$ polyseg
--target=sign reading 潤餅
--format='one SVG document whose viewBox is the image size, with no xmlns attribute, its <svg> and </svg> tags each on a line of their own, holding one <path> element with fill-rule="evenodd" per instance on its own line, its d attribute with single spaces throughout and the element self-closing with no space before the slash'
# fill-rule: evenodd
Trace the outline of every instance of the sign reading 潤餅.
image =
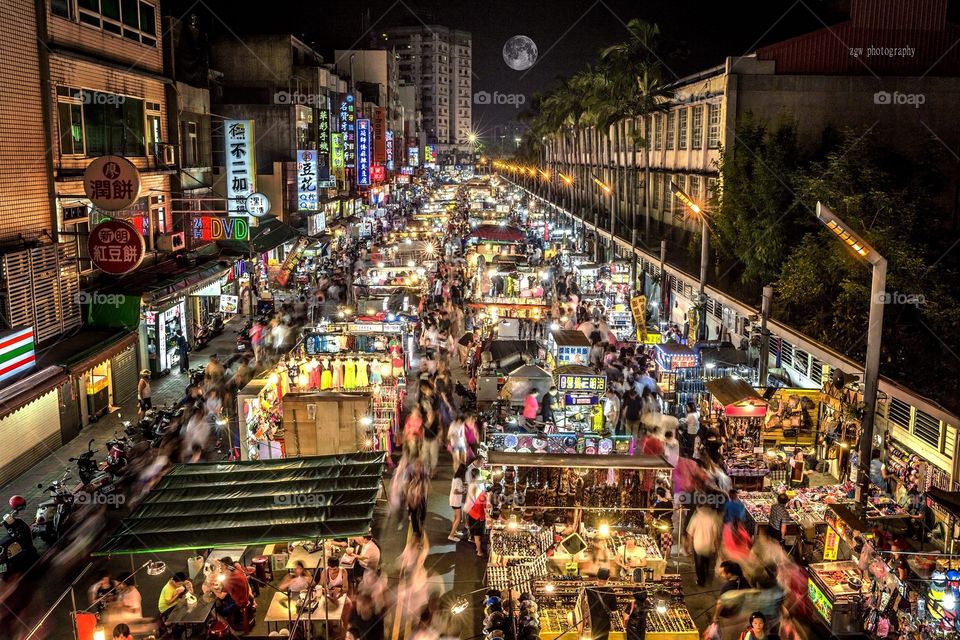
<svg viewBox="0 0 960 640">
<path fill-rule="evenodd" d="M 118 211 L 128 208 L 139 198 L 141 186 L 139 171 L 129 160 L 123 157 L 109 155 L 95 158 L 85 169 L 83 180 L 85 194 L 94 206 L 105 211 Z"/>
</svg>

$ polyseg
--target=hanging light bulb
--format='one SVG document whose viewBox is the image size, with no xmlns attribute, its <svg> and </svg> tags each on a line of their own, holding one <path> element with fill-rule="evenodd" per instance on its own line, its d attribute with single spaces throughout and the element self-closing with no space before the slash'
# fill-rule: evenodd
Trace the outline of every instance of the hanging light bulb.
<svg viewBox="0 0 960 640">
<path fill-rule="evenodd" d="M 544 585 L 544 592 L 550 594 L 548 593 L 553 593 L 555 589 L 555 585 L 551 582 L 549 582 Z"/>
<path fill-rule="evenodd" d="M 459 596 L 451 608 L 451 614 L 458 615 L 462 613 L 469 607 L 469 603 L 464 596 Z"/>
<path fill-rule="evenodd" d="M 609 537 L 610 533 L 610 528 L 608 522 L 601 522 L 598 528 L 598 532 L 601 537 Z"/>
<path fill-rule="evenodd" d="M 666 614 L 667 610 L 667 606 L 665 600 L 659 599 L 656 604 L 656 612 L 661 615 Z"/>
<path fill-rule="evenodd" d="M 951 589 L 944 594 L 944 595 L 941 601 L 943 608 L 950 611 L 954 610 L 956 606 L 956 597 Z"/>
</svg>

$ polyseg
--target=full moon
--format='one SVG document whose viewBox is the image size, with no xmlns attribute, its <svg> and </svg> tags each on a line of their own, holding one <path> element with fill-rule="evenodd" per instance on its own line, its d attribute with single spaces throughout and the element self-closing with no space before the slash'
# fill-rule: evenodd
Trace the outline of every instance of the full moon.
<svg viewBox="0 0 960 640">
<path fill-rule="evenodd" d="M 505 42 L 502 53 L 505 63 L 512 69 L 518 71 L 522 71 L 531 67 L 537 61 L 538 51 L 535 42 L 529 37 L 522 35 L 516 35 Z"/>
</svg>

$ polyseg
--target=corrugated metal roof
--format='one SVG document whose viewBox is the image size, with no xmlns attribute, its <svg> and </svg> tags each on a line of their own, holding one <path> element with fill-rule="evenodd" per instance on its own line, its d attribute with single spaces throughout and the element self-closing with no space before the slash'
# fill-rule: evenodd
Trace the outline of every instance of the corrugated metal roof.
<svg viewBox="0 0 960 640">
<path fill-rule="evenodd" d="M 905 30 L 909 29 L 926 30 L 941 30 L 946 25 L 947 9 L 947 0 L 852 0 L 850 14 L 852 23 L 858 29 L 872 29 Z"/>
<path fill-rule="evenodd" d="M 812 75 L 953 76 L 960 75 L 960 47 L 955 46 L 960 36 L 960 25 L 945 24 L 939 29 L 913 29 L 863 28 L 850 21 L 762 48 L 757 51 L 757 59 L 775 61 L 777 75 L 799 74 Z M 894 50 L 896 54 L 878 53 L 870 50 Z M 883 21 L 870 19 L 869 24 L 883 24 Z"/>
</svg>

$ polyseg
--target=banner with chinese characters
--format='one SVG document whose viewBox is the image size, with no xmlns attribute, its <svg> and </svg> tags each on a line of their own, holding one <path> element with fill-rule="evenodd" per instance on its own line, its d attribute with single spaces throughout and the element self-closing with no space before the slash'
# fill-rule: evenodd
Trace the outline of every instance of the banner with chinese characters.
<svg viewBox="0 0 960 640">
<path fill-rule="evenodd" d="M 338 115 L 340 132 L 343 138 L 343 142 L 344 164 L 345 168 L 353 168 L 355 164 L 356 141 L 355 134 L 356 121 L 355 100 L 353 94 L 341 94 L 341 98 Z"/>
<path fill-rule="evenodd" d="M 373 130 L 373 151 L 372 158 L 374 163 L 382 165 L 386 163 L 387 156 L 386 145 L 387 140 L 386 133 L 386 109 L 382 107 L 378 107 L 374 109 L 374 115 L 372 124 Z"/>
<path fill-rule="evenodd" d="M 380 183 L 384 182 L 386 174 L 385 167 L 382 165 L 376 165 L 376 164 L 371 167 L 371 179 L 373 183 Z"/>
<path fill-rule="evenodd" d="M 369 186 L 371 183 L 370 168 L 371 160 L 371 147 L 370 143 L 371 123 L 369 119 L 358 119 L 356 122 L 356 149 L 357 185 L 362 186 Z"/>
<path fill-rule="evenodd" d="M 395 171 L 394 156 L 394 134 L 392 130 L 387 130 L 385 134 L 386 140 L 386 169 L 389 171 Z"/>
<path fill-rule="evenodd" d="M 420 158 L 419 147 L 415 146 L 412 146 L 407 149 L 408 160 L 407 158 L 407 164 L 411 167 L 416 167 L 420 165 Z"/>
<path fill-rule="evenodd" d="M 331 137 L 331 166 L 336 180 L 343 184 L 345 179 L 345 164 L 343 140 L 343 133 L 333 133 Z"/>
<path fill-rule="evenodd" d="M 297 157 L 298 211 L 316 211 L 319 203 L 317 173 L 318 175 L 317 151 L 311 150 L 298 150 Z"/>
<path fill-rule="evenodd" d="M 647 300 L 646 296 L 640 295 L 632 298 L 630 304 L 635 326 L 637 333 L 637 338 L 638 342 L 644 343 L 646 338 L 646 316 Z"/>
<path fill-rule="evenodd" d="M 289 252 L 276 275 L 276 283 L 281 287 L 285 287 L 288 283 L 293 272 L 303 252 L 312 241 L 306 236 L 300 236 L 297 240 L 290 252 Z"/>
<path fill-rule="evenodd" d="M 598 395 L 606 392 L 606 375 L 559 374 L 557 387 L 560 392 L 569 393 L 590 393 Z"/>
<path fill-rule="evenodd" d="M 827 526 L 824 541 L 823 559 L 825 562 L 830 561 L 837 561 L 840 539 L 840 537 L 832 526 Z"/>
<path fill-rule="evenodd" d="M 318 114 L 317 168 L 317 178 L 318 188 L 336 188 L 336 182 L 331 170 L 331 142 L 330 109 L 319 109 Z"/>
<path fill-rule="evenodd" d="M 436 157 L 436 145 L 424 145 L 424 155 L 423 160 L 424 166 L 429 167 L 435 166 L 437 158 Z"/>
<path fill-rule="evenodd" d="M 227 208 L 229 216 L 246 216 L 246 197 L 256 191 L 256 170 L 254 146 L 254 120 L 225 120 L 225 158 L 227 173 L 226 195 L 227 199 Z"/>
</svg>

